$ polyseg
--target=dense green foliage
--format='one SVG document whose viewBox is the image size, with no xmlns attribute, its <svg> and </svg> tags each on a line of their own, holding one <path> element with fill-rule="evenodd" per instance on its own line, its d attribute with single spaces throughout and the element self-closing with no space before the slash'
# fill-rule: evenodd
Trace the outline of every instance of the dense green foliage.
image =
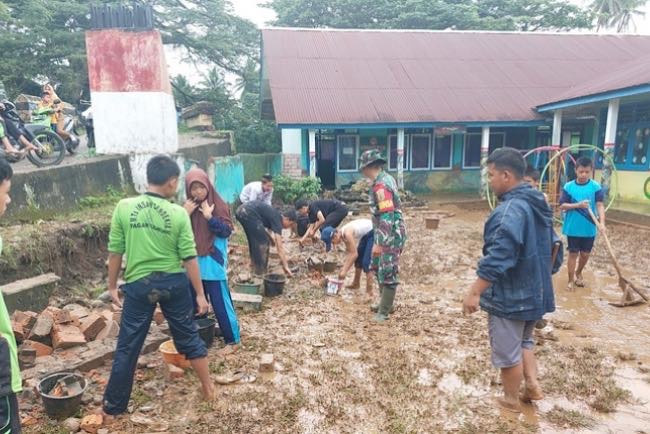
<svg viewBox="0 0 650 434">
<path fill-rule="evenodd" d="M 293 204 L 297 201 L 295 200 L 304 199 L 312 200 L 317 199 L 322 190 L 320 179 L 312 177 L 307 177 L 296 179 L 280 175 L 275 177 L 273 181 L 274 187 L 274 197 L 280 200 L 285 204 Z"/>
<path fill-rule="evenodd" d="M 591 12 L 582 9 L 566 0 L 385 0 L 273 0 L 266 5 L 275 11 L 278 17 L 275 24 L 281 26 L 350 28 L 390 28 L 399 29 L 516 30 L 520 31 L 561 30 L 580 28 L 591 28 L 593 20 Z"/>
</svg>

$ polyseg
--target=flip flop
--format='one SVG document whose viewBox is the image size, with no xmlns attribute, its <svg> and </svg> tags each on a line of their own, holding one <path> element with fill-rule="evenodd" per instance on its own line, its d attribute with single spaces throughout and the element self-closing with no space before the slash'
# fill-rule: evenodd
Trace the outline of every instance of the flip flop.
<svg viewBox="0 0 650 434">
<path fill-rule="evenodd" d="M 215 377 L 215 382 L 221 385 L 227 385 L 232 384 L 237 382 L 244 376 L 244 372 L 235 372 L 234 374 L 228 375 L 219 375 Z"/>
<path fill-rule="evenodd" d="M 238 371 L 230 375 L 220 375 L 214 378 L 216 382 L 221 385 L 228 385 L 236 383 L 251 383 L 255 382 L 257 378 L 255 375 L 243 372 L 244 371 Z"/>
</svg>

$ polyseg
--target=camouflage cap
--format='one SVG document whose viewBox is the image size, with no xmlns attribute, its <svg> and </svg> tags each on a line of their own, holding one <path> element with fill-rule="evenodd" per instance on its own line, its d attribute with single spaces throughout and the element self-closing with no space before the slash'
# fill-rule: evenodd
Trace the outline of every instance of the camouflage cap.
<svg viewBox="0 0 650 434">
<path fill-rule="evenodd" d="M 374 163 L 386 164 L 386 160 L 381 154 L 379 150 L 375 149 L 364 151 L 359 160 L 360 169 L 364 169 L 371 164 Z"/>
</svg>

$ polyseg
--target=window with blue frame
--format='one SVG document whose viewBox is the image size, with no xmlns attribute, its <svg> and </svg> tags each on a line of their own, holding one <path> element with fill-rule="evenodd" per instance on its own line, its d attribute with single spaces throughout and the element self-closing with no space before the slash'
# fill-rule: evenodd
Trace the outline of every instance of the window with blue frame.
<svg viewBox="0 0 650 434">
<path fill-rule="evenodd" d="M 644 171 L 650 169 L 650 102 L 645 103 L 622 105 L 619 112 L 616 138 L 614 150 L 614 162 L 618 170 Z M 601 124 L 599 145 L 602 150 L 605 132 L 604 120 Z M 606 119 L 606 109 L 601 114 L 601 119 Z M 602 156 L 599 156 L 598 160 L 600 164 L 597 166 L 602 167 Z"/>
</svg>

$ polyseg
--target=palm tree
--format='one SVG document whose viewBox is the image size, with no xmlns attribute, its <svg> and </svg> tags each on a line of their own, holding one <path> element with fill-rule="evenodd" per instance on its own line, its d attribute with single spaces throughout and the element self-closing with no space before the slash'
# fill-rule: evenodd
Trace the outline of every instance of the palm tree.
<svg viewBox="0 0 650 434">
<path fill-rule="evenodd" d="M 590 6 L 597 18 L 597 30 L 604 28 L 615 28 L 618 33 L 626 31 L 631 27 L 636 28 L 634 21 L 635 16 L 643 16 L 646 14 L 639 9 L 647 3 L 648 0 L 594 0 Z"/>
</svg>

